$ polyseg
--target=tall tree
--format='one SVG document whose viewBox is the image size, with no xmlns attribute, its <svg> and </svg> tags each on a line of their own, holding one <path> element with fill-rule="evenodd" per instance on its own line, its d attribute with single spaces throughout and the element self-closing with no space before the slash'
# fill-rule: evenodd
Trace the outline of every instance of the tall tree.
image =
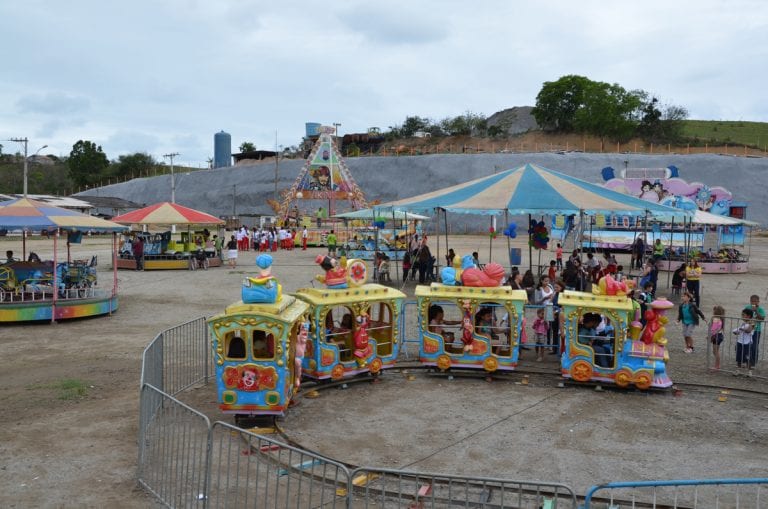
<svg viewBox="0 0 768 509">
<path fill-rule="evenodd" d="M 148 175 L 158 164 L 150 154 L 137 152 L 133 154 L 119 156 L 118 161 L 112 163 L 111 167 L 113 175 L 120 177 L 126 177 L 143 175 Z"/>
<path fill-rule="evenodd" d="M 611 84 L 600 82 L 592 82 L 585 88 L 583 96 L 583 104 L 576 112 L 573 118 L 573 124 L 576 131 L 599 136 L 603 145 L 607 139 L 618 141 L 625 141 L 632 137 L 635 131 L 636 125 L 634 114 L 641 105 L 640 99 L 636 93 L 629 92 L 617 84 Z"/>
<path fill-rule="evenodd" d="M 531 112 L 539 125 L 546 130 L 565 132 L 572 132 L 574 128 L 574 118 L 578 110 L 583 106 L 586 92 L 593 82 L 586 77 L 575 75 L 566 75 L 553 82 L 545 82 L 536 99 L 536 105 Z"/>
<path fill-rule="evenodd" d="M 256 146 L 253 142 L 245 142 L 241 143 L 239 149 L 241 153 L 247 152 L 251 152 L 256 150 Z"/>
<path fill-rule="evenodd" d="M 74 144 L 67 163 L 69 170 L 69 175 L 74 185 L 79 186 L 90 185 L 99 181 L 103 173 L 109 165 L 109 161 L 102 148 L 89 141 L 80 140 Z"/>
<path fill-rule="evenodd" d="M 683 122 L 688 116 L 688 111 L 683 107 L 672 105 L 661 105 L 659 100 L 655 97 L 650 97 L 646 94 L 643 98 L 644 101 L 639 110 L 640 119 L 638 127 L 638 134 L 646 141 L 652 143 L 673 143 L 678 142 L 682 139 L 683 126 Z"/>
</svg>

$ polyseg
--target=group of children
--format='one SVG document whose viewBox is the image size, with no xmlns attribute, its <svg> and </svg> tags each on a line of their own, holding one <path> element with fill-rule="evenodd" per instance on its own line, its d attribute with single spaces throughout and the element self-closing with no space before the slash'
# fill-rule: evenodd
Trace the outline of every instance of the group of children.
<svg viewBox="0 0 768 509">
<path fill-rule="evenodd" d="M 737 376 L 741 375 L 752 376 L 758 357 L 759 342 L 761 337 L 762 325 L 766 317 L 765 311 L 760 305 L 759 295 L 751 295 L 750 304 L 742 310 L 740 323 L 730 331 L 736 340 L 736 369 L 734 373 Z M 720 348 L 725 338 L 725 309 L 718 305 L 713 308 L 713 314 L 709 329 L 709 339 L 712 345 L 714 360 L 713 369 L 719 370 L 721 366 Z"/>
<path fill-rule="evenodd" d="M 280 227 L 273 227 L 249 230 L 247 226 L 243 226 L 235 233 L 238 251 L 258 250 L 262 252 L 269 251 L 277 251 L 279 249 L 291 250 L 293 249 L 297 232 L 295 228 L 291 229 Z"/>
</svg>

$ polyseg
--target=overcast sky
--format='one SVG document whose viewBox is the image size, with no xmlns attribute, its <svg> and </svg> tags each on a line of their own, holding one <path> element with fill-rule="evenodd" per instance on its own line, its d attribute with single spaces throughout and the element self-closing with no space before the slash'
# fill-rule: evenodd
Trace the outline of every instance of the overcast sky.
<svg viewBox="0 0 768 509">
<path fill-rule="evenodd" d="M 650 92 L 665 102 L 686 107 L 692 119 L 768 121 L 768 5 L 762 0 L 711 1 L 699 0 L 624 2 L 551 0 L 545 2 L 513 1 L 392 0 L 380 2 L 350 0 L 322 2 L 227 0 L 131 0 L 120 2 L 88 0 L 0 1 L 0 139 L 6 153 L 22 150 L 19 144 L 3 140 L 28 136 L 30 153 L 47 144 L 43 152 L 66 156 L 79 138 L 100 144 L 109 158 L 144 151 L 161 160 L 164 153 L 179 152 L 176 162 L 202 167 L 213 154 L 213 135 L 222 129 L 232 135 L 233 152 L 245 140 L 264 150 L 299 144 L 307 122 L 340 123 L 339 134 L 365 131 L 374 125 L 384 130 L 413 114 L 437 120 L 470 112 L 487 115 L 512 106 L 533 105 L 543 83 L 571 73 Z"/>
</svg>

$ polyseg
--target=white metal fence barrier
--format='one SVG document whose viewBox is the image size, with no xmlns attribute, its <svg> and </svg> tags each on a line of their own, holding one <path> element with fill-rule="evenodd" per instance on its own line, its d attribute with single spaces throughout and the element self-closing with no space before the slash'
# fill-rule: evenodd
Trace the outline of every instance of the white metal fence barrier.
<svg viewBox="0 0 768 509">
<path fill-rule="evenodd" d="M 762 337 L 763 328 L 765 324 L 763 321 L 746 319 L 741 317 L 722 317 L 719 332 L 712 333 L 712 317 L 708 323 L 702 322 L 696 334 L 706 342 L 707 360 L 707 365 L 709 369 L 727 372 L 737 375 L 748 377 L 764 377 L 768 374 L 764 368 L 766 352 L 766 343 Z"/>
</svg>

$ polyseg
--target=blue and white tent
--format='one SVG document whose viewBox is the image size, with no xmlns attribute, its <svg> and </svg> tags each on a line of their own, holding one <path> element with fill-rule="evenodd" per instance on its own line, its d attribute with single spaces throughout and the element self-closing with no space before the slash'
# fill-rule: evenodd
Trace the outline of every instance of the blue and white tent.
<svg viewBox="0 0 768 509">
<path fill-rule="evenodd" d="M 511 215 L 572 215 L 620 214 L 634 216 L 678 216 L 686 212 L 614 191 L 598 185 L 533 164 L 529 163 L 523 166 L 413 197 L 378 205 L 377 210 L 383 214 L 386 209 L 410 212 L 428 212 L 438 209 L 456 213 L 496 215 L 507 213 Z"/>
</svg>

